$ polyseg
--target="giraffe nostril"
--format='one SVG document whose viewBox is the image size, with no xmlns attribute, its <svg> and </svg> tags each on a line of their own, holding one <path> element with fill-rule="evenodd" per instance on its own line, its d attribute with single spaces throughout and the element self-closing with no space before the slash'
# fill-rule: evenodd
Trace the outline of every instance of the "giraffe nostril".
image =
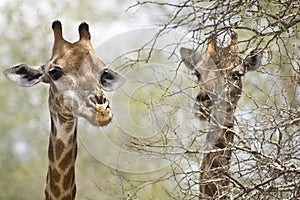
<svg viewBox="0 0 300 200">
<path fill-rule="evenodd" d="M 90 103 L 95 104 L 101 104 L 105 103 L 105 101 L 102 96 L 92 95 L 91 94 L 88 98 L 90 102 Z"/>
<path fill-rule="evenodd" d="M 104 98 L 106 97 L 100 96 L 95 96 L 97 104 L 101 104 L 105 103 L 105 99 Z"/>
<path fill-rule="evenodd" d="M 197 101 L 206 101 L 210 100 L 209 96 L 206 94 L 201 93 L 197 95 L 196 98 Z"/>
</svg>

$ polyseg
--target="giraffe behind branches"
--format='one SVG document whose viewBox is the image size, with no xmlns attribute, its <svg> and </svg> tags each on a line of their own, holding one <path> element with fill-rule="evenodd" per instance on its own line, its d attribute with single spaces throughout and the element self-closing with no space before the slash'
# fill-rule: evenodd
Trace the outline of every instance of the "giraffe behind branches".
<svg viewBox="0 0 300 200">
<path fill-rule="evenodd" d="M 201 120 L 209 120 L 209 130 L 207 134 L 204 150 L 205 151 L 200 168 L 200 199 L 225 199 L 228 192 L 229 181 L 228 178 L 230 163 L 231 151 L 229 145 L 233 143 L 234 137 L 233 127 L 234 125 L 234 114 L 237 104 L 242 92 L 242 78 L 246 72 L 256 70 L 261 64 L 262 53 L 254 50 L 245 59 L 241 59 L 237 54 L 237 33 L 231 32 L 231 43 L 228 47 L 222 48 L 217 46 L 216 41 L 216 37 L 213 36 L 209 38 L 206 52 L 203 56 L 199 52 L 186 48 L 181 48 L 180 51 L 183 61 L 188 68 L 192 70 L 197 77 L 200 88 L 200 93 L 196 96 L 195 103 L 196 116 Z"/>
<path fill-rule="evenodd" d="M 105 66 L 105 65 L 100 59 L 96 57 L 90 39 L 89 25 L 85 23 L 81 23 L 79 27 L 79 34 L 80 38 L 77 42 L 73 43 L 64 40 L 62 33 L 62 24 L 58 21 L 54 21 L 52 27 L 54 34 L 54 43 L 51 59 L 41 66 L 33 67 L 24 64 L 20 64 L 4 70 L 4 75 L 10 80 L 23 87 L 29 87 L 42 82 L 46 83 L 50 85 L 48 102 L 50 111 L 51 127 L 48 152 L 48 160 L 49 164 L 48 169 L 45 190 L 45 199 L 50 200 L 75 199 L 76 192 L 75 175 L 75 163 L 77 152 L 77 125 L 78 117 L 82 117 L 88 120 L 92 124 L 96 126 L 105 126 L 111 121 L 113 116 L 108 99 L 104 95 L 103 91 L 112 91 L 120 87 L 126 80 L 118 74 Z"/>
</svg>

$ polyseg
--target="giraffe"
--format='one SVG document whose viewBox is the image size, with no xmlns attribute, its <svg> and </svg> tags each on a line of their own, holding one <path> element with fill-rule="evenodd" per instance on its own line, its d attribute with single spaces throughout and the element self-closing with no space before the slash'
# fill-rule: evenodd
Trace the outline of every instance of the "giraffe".
<svg viewBox="0 0 300 200">
<path fill-rule="evenodd" d="M 54 34 L 54 42 L 51 59 L 41 66 L 34 67 L 26 64 L 21 64 L 8 68 L 3 71 L 4 75 L 10 80 L 23 87 L 29 87 L 42 82 L 50 85 L 48 102 L 50 113 L 50 118 L 51 124 L 48 151 L 48 169 L 45 187 L 44 191 L 46 200 L 56 200 L 75 199 L 76 192 L 75 173 L 75 163 L 77 152 L 77 125 L 78 117 L 82 117 L 86 119 L 94 126 L 105 126 L 111 121 L 113 116 L 108 99 L 104 95 L 103 91 L 111 92 L 124 84 L 125 79 L 117 73 L 107 67 L 100 59 L 96 57 L 90 39 L 89 25 L 85 22 L 81 23 L 78 30 L 80 38 L 77 42 L 71 43 L 65 40 L 62 33 L 62 25 L 60 21 L 53 21 L 52 26 Z"/>
<path fill-rule="evenodd" d="M 193 70 L 200 88 L 200 93 L 196 96 L 194 107 L 196 111 L 196 116 L 201 120 L 209 120 L 209 130 L 206 136 L 206 140 L 204 148 L 204 154 L 201 162 L 200 171 L 200 192 L 199 199 L 225 199 L 229 197 L 226 194 L 229 184 L 228 176 L 229 172 L 231 152 L 230 145 L 234 140 L 234 114 L 237 104 L 242 92 L 242 78 L 246 72 L 256 70 L 261 64 L 262 53 L 258 50 L 253 50 L 244 60 L 237 55 L 237 44 L 238 40 L 236 32 L 231 31 L 231 42 L 229 46 L 225 47 L 218 47 L 215 34 L 209 37 L 206 51 L 203 56 L 197 51 L 187 48 L 181 47 L 180 52 L 183 63 L 191 70 Z"/>
</svg>

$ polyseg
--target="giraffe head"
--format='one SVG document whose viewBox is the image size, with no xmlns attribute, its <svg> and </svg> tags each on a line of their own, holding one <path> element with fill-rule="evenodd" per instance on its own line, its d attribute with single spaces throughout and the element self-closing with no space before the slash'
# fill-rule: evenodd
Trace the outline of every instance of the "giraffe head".
<svg viewBox="0 0 300 200">
<path fill-rule="evenodd" d="M 51 59 L 41 66 L 33 67 L 24 64 L 20 64 L 7 69 L 3 72 L 6 77 L 20 86 L 29 87 L 42 82 L 50 84 L 49 105 L 50 112 L 54 112 L 62 114 L 65 118 L 69 117 L 80 116 L 85 118 L 94 125 L 103 126 L 109 123 L 112 118 L 112 113 L 109 105 L 109 101 L 104 95 L 103 90 L 108 92 L 117 89 L 124 83 L 125 79 L 111 69 L 107 68 L 101 60 L 95 56 L 94 50 L 91 43 L 90 38 L 89 26 L 85 23 L 80 24 L 79 29 L 80 38 L 77 42 L 73 43 L 64 40 L 62 33 L 62 24 L 58 21 L 54 21 L 52 27 L 54 34 L 54 42 Z"/>
<path fill-rule="evenodd" d="M 194 71 L 194 73 L 200 86 L 200 92 L 196 97 L 195 102 L 196 115 L 202 120 L 208 120 L 213 118 L 219 122 L 223 119 L 222 125 L 228 125 L 233 123 L 233 114 L 242 91 L 242 82 L 241 77 L 245 75 L 246 72 L 256 70 L 261 64 L 262 53 L 257 51 L 253 51 L 244 59 L 243 59 L 237 55 L 237 34 L 233 32 L 231 34 L 231 43 L 228 47 L 222 48 L 217 46 L 215 37 L 209 37 L 206 53 L 202 55 L 198 52 L 194 50 L 186 48 L 181 48 L 180 51 L 183 61 L 188 68 Z"/>
</svg>

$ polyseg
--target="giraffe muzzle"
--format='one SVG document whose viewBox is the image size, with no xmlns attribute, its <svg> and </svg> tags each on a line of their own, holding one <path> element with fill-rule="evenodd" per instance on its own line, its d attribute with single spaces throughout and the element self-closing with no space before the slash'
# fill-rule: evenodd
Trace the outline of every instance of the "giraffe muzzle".
<svg viewBox="0 0 300 200">
<path fill-rule="evenodd" d="M 110 108 L 109 105 L 109 100 L 103 95 L 90 95 L 88 98 L 90 106 L 94 107 L 95 109 L 97 106 L 101 106 L 105 108 L 105 109 L 109 109 Z"/>
<path fill-rule="evenodd" d="M 109 106 L 109 102 L 107 98 L 104 96 L 101 97 L 96 105 L 96 117 L 98 122 L 100 126 L 104 126 L 108 124 L 112 119 L 113 115 L 111 110 Z"/>
<path fill-rule="evenodd" d="M 91 95 L 88 97 L 90 105 L 96 110 L 96 114 L 97 122 L 98 122 L 100 126 L 104 126 L 108 124 L 112 119 L 113 115 L 109 105 L 109 100 L 103 95 Z"/>
</svg>

